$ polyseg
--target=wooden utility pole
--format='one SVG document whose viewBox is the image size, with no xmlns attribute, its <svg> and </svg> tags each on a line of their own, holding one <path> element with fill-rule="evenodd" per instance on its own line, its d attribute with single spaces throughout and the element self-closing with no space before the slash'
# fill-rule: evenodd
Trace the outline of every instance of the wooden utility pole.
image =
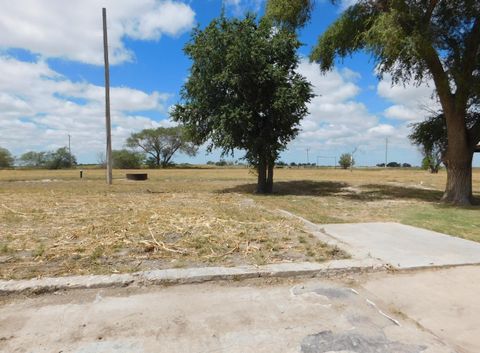
<svg viewBox="0 0 480 353">
<path fill-rule="evenodd" d="M 387 168 L 388 160 L 388 137 L 386 137 L 385 144 L 385 168 Z"/>
<path fill-rule="evenodd" d="M 69 158 L 69 162 L 70 166 L 68 167 L 72 167 L 72 162 L 71 145 L 71 136 L 72 135 L 68 134 L 68 146 Z"/>
<path fill-rule="evenodd" d="M 105 65 L 105 107 L 106 129 L 106 169 L 107 167 L 106 176 L 107 184 L 112 184 L 112 151 L 111 130 L 110 107 L 110 86 L 109 71 L 108 48 L 107 27 L 107 23 L 106 8 L 102 8 L 103 26 L 104 57 Z"/>
</svg>

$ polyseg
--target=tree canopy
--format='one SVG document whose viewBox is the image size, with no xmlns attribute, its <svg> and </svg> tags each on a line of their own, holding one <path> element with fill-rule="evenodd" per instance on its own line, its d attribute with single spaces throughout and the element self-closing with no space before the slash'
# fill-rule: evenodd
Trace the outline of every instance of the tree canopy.
<svg viewBox="0 0 480 353">
<path fill-rule="evenodd" d="M 45 167 L 46 163 L 46 152 L 40 152 L 30 151 L 21 155 L 19 159 L 21 165 L 27 167 L 32 167 L 36 168 Z"/>
<path fill-rule="evenodd" d="M 175 106 L 172 116 L 175 120 L 183 123 L 197 143 L 208 143 L 208 149 L 221 148 L 224 155 L 233 154 L 236 149 L 246 151 L 245 158 L 252 165 L 256 167 L 258 174 L 258 192 L 272 192 L 274 164 L 280 153 L 297 134 L 299 122 L 308 112 L 306 104 L 313 97 L 310 84 L 306 79 L 295 71 L 299 62 L 296 51 L 301 45 L 294 32 L 272 27 L 271 21 L 263 20 L 258 21 L 252 14 L 242 19 L 228 19 L 223 16 L 214 20 L 203 30 L 198 28 L 193 31 L 191 39 L 184 50 L 193 63 L 190 71 L 190 75 L 181 92 L 182 103 Z"/>
<path fill-rule="evenodd" d="M 4 148 L 0 147 L 0 168 L 8 168 L 13 167 L 14 161 L 14 159 L 10 151 Z"/>
<path fill-rule="evenodd" d="M 48 169 L 60 169 L 71 168 L 77 164 L 76 157 L 70 153 L 67 147 L 62 147 L 53 152 L 46 153 L 45 164 Z"/>
<path fill-rule="evenodd" d="M 423 167 L 430 170 L 433 173 L 437 173 L 443 160 L 444 160 L 447 149 L 447 132 L 444 114 L 435 114 L 423 121 L 418 123 L 412 124 L 412 132 L 409 136 L 409 138 L 415 145 L 419 146 L 424 157 L 422 163 Z"/>
<path fill-rule="evenodd" d="M 160 127 L 153 129 L 145 129 L 139 132 L 133 133 L 131 135 L 126 142 L 126 146 L 135 149 L 139 149 L 150 156 L 149 165 L 158 167 L 160 166 L 165 167 L 170 163 L 172 158 L 176 152 L 181 152 L 193 157 L 197 153 L 197 148 L 191 139 L 184 127 L 180 126 L 175 127 Z"/>
<path fill-rule="evenodd" d="M 21 165 L 27 167 L 39 168 L 58 169 L 71 168 L 77 164 L 76 157 L 70 153 L 67 147 L 63 147 L 56 150 L 57 151 L 41 152 L 30 151 L 21 155 L 19 159 Z"/>
<path fill-rule="evenodd" d="M 354 166 L 352 165 L 355 165 L 355 161 L 350 153 L 343 153 L 340 157 L 338 162 L 340 167 L 343 169 L 347 169 Z"/>
<path fill-rule="evenodd" d="M 144 154 L 140 152 L 132 151 L 125 149 L 120 150 L 113 150 L 112 153 L 113 168 L 120 169 L 140 169 L 145 158 Z"/>
<path fill-rule="evenodd" d="M 404 82 L 413 81 L 417 84 L 427 79 L 432 79 L 445 117 L 448 143 L 445 159 L 448 175 L 446 189 L 443 200 L 458 204 L 470 204 L 472 197 L 471 164 L 475 146 L 480 140 L 480 118 L 470 124 L 467 118 L 468 114 L 479 110 L 480 84 L 480 2 L 476 0 L 360 0 L 344 11 L 336 21 L 319 37 L 318 41 L 309 58 L 318 63 L 323 71 L 329 70 L 334 66 L 336 57 L 344 58 L 359 50 L 364 50 L 374 57 L 378 74 L 389 73 L 395 82 Z M 305 24 L 311 10 L 311 2 L 303 0 L 269 0 L 267 13 L 281 25 L 288 26 Z M 273 10 L 285 6 L 288 2 L 291 10 L 282 15 Z"/>
</svg>

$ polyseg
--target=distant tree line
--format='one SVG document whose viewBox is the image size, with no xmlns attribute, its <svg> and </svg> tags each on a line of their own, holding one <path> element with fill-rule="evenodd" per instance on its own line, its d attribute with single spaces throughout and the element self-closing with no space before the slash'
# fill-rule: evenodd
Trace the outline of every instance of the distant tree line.
<svg viewBox="0 0 480 353">
<path fill-rule="evenodd" d="M 30 151 L 23 154 L 16 159 L 6 148 L 0 148 L 0 168 L 13 168 L 16 162 L 21 166 L 31 168 L 60 169 L 73 167 L 77 164 L 76 157 L 69 152 L 68 148 L 62 147 L 54 151 L 40 152 Z"/>
<path fill-rule="evenodd" d="M 407 163 L 406 163 L 391 162 L 387 163 L 386 167 L 393 168 L 411 168 L 412 166 L 411 164 Z M 380 163 L 375 165 L 378 167 L 385 167 L 385 163 Z"/>
<path fill-rule="evenodd" d="M 9 168 L 13 167 L 14 163 L 14 158 L 11 153 L 7 149 L 3 148 L 0 147 L 0 168 Z"/>
</svg>

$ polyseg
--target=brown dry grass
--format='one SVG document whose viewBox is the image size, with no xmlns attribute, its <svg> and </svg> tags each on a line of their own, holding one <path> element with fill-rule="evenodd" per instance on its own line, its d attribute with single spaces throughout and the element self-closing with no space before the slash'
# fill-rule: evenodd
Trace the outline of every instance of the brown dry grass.
<svg viewBox="0 0 480 353">
<path fill-rule="evenodd" d="M 419 170 L 358 170 L 350 171 L 327 169 L 276 169 L 275 194 L 270 196 L 254 195 L 255 175 L 246 169 L 171 169 L 148 171 L 150 179 L 146 182 L 130 182 L 123 180 L 125 171 L 114 171 L 115 182 L 112 187 L 105 186 L 103 170 L 85 170 L 83 180 L 78 180 L 78 170 L 58 171 L 0 171 L 0 277 L 5 278 L 24 278 L 42 275 L 58 275 L 92 273 L 110 273 L 155 268 L 212 265 L 260 264 L 283 261 L 320 261 L 345 255 L 325 246 L 304 232 L 302 224 L 274 213 L 275 209 L 285 209 L 318 223 L 343 222 L 396 221 L 480 241 L 480 220 L 478 207 L 458 208 L 444 206 L 439 203 L 446 177 L 445 172 L 435 175 Z M 474 190 L 480 190 L 480 170 L 474 171 Z"/>
<path fill-rule="evenodd" d="M 119 178 L 111 188 L 104 184 L 102 170 L 87 170 L 83 180 L 78 180 L 78 171 L 0 171 L 0 278 L 28 278 L 33 276 L 124 272 L 155 268 L 214 265 L 262 264 L 289 261 L 321 261 L 345 256 L 340 251 L 326 246 L 304 231 L 299 222 L 281 217 L 257 204 L 247 197 L 234 193 L 218 193 L 216 187 L 232 187 L 237 184 L 239 174 L 224 170 L 196 171 L 149 171 L 151 178 L 148 182 L 130 182 Z M 125 173 L 117 170 L 114 176 L 121 177 Z"/>
</svg>

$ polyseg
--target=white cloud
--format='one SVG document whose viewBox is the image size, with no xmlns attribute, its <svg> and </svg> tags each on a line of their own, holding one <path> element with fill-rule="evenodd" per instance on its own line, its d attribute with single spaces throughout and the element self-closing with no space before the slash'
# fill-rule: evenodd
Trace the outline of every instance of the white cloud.
<svg viewBox="0 0 480 353">
<path fill-rule="evenodd" d="M 391 77 L 387 74 L 379 83 L 377 87 L 377 94 L 393 104 L 384 111 L 385 118 L 409 122 L 414 122 L 423 120 L 429 115 L 429 111 L 439 109 L 439 105 L 434 92 L 434 85 L 431 80 L 421 85 L 407 84 L 404 85 L 400 84 L 392 85 Z"/>
<path fill-rule="evenodd" d="M 45 62 L 23 62 L 10 57 L 0 56 L 0 131 L 0 146 L 8 148 L 18 155 L 30 149 L 39 150 L 54 149 L 65 145 L 69 132 L 72 136 L 72 150 L 83 160 L 92 160 L 96 152 L 104 150 L 104 88 L 85 82 L 74 82 L 50 69 Z M 149 111 L 158 116 L 166 116 L 170 95 L 157 92 L 148 93 L 127 87 L 111 87 L 112 129 L 114 148 L 121 148 L 126 138 L 133 131 L 172 123 L 165 120 L 158 122 L 148 117 L 142 116 L 137 112 Z"/>
<path fill-rule="evenodd" d="M 301 126 L 302 130 L 299 140 L 311 144 L 321 144 L 342 146 L 359 140 L 364 133 L 378 124 L 378 118 L 370 114 L 364 104 L 354 100 L 361 90 L 352 80 L 358 79 L 358 74 L 350 70 L 332 71 L 324 75 L 320 72 L 319 65 L 302 60 L 298 70 L 303 75 L 311 82 L 316 96 L 309 105 L 309 116 L 304 119 Z"/>
<path fill-rule="evenodd" d="M 420 119 L 421 115 L 417 113 L 416 109 L 410 109 L 403 105 L 394 105 L 387 108 L 384 112 L 384 114 L 387 118 L 392 119 L 410 121 L 415 121 Z"/>
<path fill-rule="evenodd" d="M 315 161 L 316 156 L 330 156 L 330 162 L 342 152 L 350 152 L 358 146 L 357 159 L 360 164 L 374 164 L 384 161 L 385 138 L 389 137 L 389 143 L 396 152 L 396 157 L 399 161 L 412 163 L 416 161 L 417 153 L 408 140 L 409 129 L 406 123 L 395 124 L 383 123 L 379 117 L 369 112 L 365 104 L 358 101 L 357 97 L 361 90 L 355 82 L 360 78 L 359 74 L 349 69 L 334 70 L 325 74 L 321 73 L 317 64 L 302 60 L 298 70 L 304 76 L 312 83 L 316 96 L 309 105 L 309 115 L 301 123 L 301 131 L 298 137 L 289 147 L 289 153 L 304 155 L 307 148 L 310 149 L 311 157 L 310 162 Z"/>
<path fill-rule="evenodd" d="M 2 9 L 0 13 L 0 48 L 22 48 L 46 57 L 58 57 L 81 62 L 98 65 L 103 63 L 103 49 L 101 8 L 106 6 L 107 10 L 110 55 L 111 63 L 116 64 L 125 61 L 132 60 L 134 54 L 124 46 L 123 38 L 127 37 L 140 40 L 158 40 L 162 34 L 176 36 L 190 29 L 194 23 L 195 14 L 189 5 L 179 1 L 166 0 L 96 0 L 67 1 L 63 0 L 23 0 L 21 1 L 2 1 Z"/>
</svg>

